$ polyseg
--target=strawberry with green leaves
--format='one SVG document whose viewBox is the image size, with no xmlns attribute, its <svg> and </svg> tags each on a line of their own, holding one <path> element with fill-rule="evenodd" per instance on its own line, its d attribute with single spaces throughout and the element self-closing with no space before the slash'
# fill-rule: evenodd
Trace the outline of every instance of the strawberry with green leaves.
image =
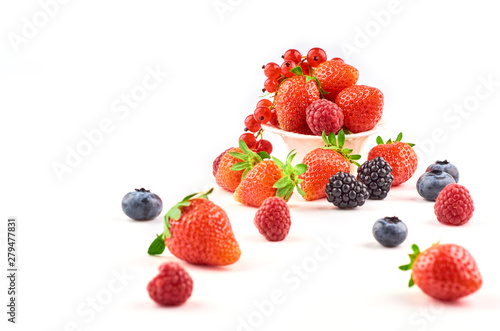
<svg viewBox="0 0 500 331">
<path fill-rule="evenodd" d="M 213 190 L 206 192 L 188 195 L 169 210 L 165 216 L 163 233 L 153 241 L 148 250 L 148 254 L 153 255 L 163 254 L 166 246 L 172 254 L 180 259 L 193 264 L 222 266 L 235 263 L 239 258 L 241 254 L 240 248 L 234 236 L 228 216 L 223 209 L 209 200 L 208 196 Z"/>
<path fill-rule="evenodd" d="M 299 65 L 289 71 L 296 76 L 285 79 L 278 87 L 274 100 L 274 108 L 276 112 L 279 125 L 284 131 L 301 131 L 308 127 L 306 120 L 306 110 L 309 105 L 316 100 L 320 99 L 320 94 L 321 88 L 318 81 L 315 77 L 304 75 Z"/>
<path fill-rule="evenodd" d="M 300 185 L 304 193 L 303 198 L 308 201 L 319 199 L 326 197 L 325 189 L 330 177 L 340 171 L 349 173 L 350 169 L 350 164 L 353 163 L 359 166 L 356 160 L 360 160 L 361 156 L 356 154 L 352 154 L 352 149 L 344 148 L 345 138 L 345 134 L 342 129 L 338 134 L 338 140 L 334 133 L 329 133 L 328 138 L 323 130 L 322 136 L 325 146 L 320 148 L 315 149 L 305 155 L 302 162 L 307 165 L 307 171 L 298 178 L 303 180 Z"/>
<path fill-rule="evenodd" d="M 274 157 L 270 160 L 265 160 L 257 164 L 250 170 L 245 175 L 233 196 L 235 200 L 243 204 L 256 207 L 260 207 L 267 198 L 275 196 L 281 197 L 288 201 L 296 187 L 300 195 L 305 194 L 298 185 L 303 181 L 298 177 L 307 170 L 307 166 L 303 164 L 298 164 L 293 167 L 291 163 L 296 154 L 293 149 L 288 155 L 285 163 Z"/>
<path fill-rule="evenodd" d="M 385 144 L 382 138 L 378 136 L 376 141 L 378 145 L 371 149 L 368 154 L 368 161 L 380 156 L 393 168 L 392 173 L 394 180 L 391 186 L 397 186 L 409 180 L 416 171 L 418 163 L 417 155 L 413 148 L 414 144 L 401 142 L 403 135 L 401 132 L 393 142 L 390 138 Z"/>
<path fill-rule="evenodd" d="M 436 299 L 443 301 L 453 301 L 473 293 L 477 291 L 482 285 L 482 277 L 475 261 L 469 251 L 459 245 L 451 244 L 441 244 L 437 243 L 420 253 L 418 245 L 412 245 L 413 254 L 409 254 L 410 259 L 410 263 L 399 267 L 402 271 L 411 270 L 412 273 L 409 284 L 409 288 L 415 284 L 426 294 Z"/>
<path fill-rule="evenodd" d="M 326 61 L 318 65 L 315 69 L 313 75 L 318 79 L 321 86 L 327 93 L 323 96 L 334 103 L 338 94 L 346 88 L 353 85 L 357 82 L 359 75 L 358 70 L 352 66 L 339 59 L 331 59 L 333 60 Z"/>
</svg>

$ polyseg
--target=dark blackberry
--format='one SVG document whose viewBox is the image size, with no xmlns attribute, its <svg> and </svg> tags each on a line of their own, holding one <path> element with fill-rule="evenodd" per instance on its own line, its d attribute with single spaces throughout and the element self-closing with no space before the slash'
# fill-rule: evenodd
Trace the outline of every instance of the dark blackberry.
<svg viewBox="0 0 500 331">
<path fill-rule="evenodd" d="M 357 180 L 365 184 L 369 193 L 369 199 L 374 199 L 378 200 L 383 199 L 387 196 L 394 178 L 392 174 L 392 167 L 380 156 L 365 162 L 358 168 Z"/>
<path fill-rule="evenodd" d="M 346 208 L 354 208 L 358 206 L 362 206 L 368 198 L 369 194 L 367 190 L 366 185 L 356 180 L 354 176 L 348 173 L 342 172 L 338 172 L 338 173 L 330 177 L 325 189 L 327 196 L 327 200 L 336 206 L 343 209 Z"/>
</svg>

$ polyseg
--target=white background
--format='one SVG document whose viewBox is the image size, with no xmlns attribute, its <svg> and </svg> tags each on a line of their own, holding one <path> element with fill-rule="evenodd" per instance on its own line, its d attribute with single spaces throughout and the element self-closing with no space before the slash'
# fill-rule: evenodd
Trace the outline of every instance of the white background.
<svg viewBox="0 0 500 331">
<path fill-rule="evenodd" d="M 1 170 L 0 217 L 18 216 L 19 271 L 18 324 L 6 323 L 7 278 L 1 278 L 2 331 L 7 324 L 9 330 L 107 330 L 111 329 L 236 330 L 402 330 L 469 330 L 478 325 L 497 325 L 494 315 L 500 308 L 499 272 L 495 247 L 500 229 L 497 209 L 498 187 L 496 144 L 500 95 L 500 60 L 498 11 L 493 1 L 406 1 L 218 1 L 70 1 L 57 7 L 46 21 L 39 1 L 3 1 L 0 5 L 0 122 Z M 213 186 L 212 161 L 222 151 L 236 144 L 245 116 L 252 112 L 264 80 L 260 67 L 270 61 L 278 62 L 284 50 L 295 47 L 304 53 L 316 45 L 325 49 L 329 57 L 341 57 L 360 70 L 359 83 L 379 87 L 385 95 L 386 140 L 404 131 L 404 140 L 417 143 L 421 165 L 410 182 L 392 191 L 386 201 L 370 201 L 356 210 L 342 212 L 323 200 L 307 203 L 295 194 L 290 203 L 293 224 L 288 238 L 282 243 L 267 243 L 252 225 L 255 209 L 238 205 L 227 192 L 216 191 L 211 200 L 226 209 L 243 252 L 240 262 L 225 268 L 198 267 L 181 262 L 194 279 L 194 294 L 184 306 L 172 309 L 159 308 L 149 299 L 145 288 L 161 262 L 175 259 L 167 252 L 161 257 L 149 257 L 145 250 L 162 228 L 162 217 L 142 223 L 129 220 L 120 209 L 121 197 L 135 188 L 146 187 L 161 196 L 166 210 L 186 195 Z M 418 288 L 406 289 L 409 276 L 396 268 L 406 262 L 411 243 L 418 242 L 423 248 L 438 240 L 463 245 L 475 256 L 485 281 L 480 291 L 454 304 L 443 305 L 425 296 Z M 429 163 L 446 157 L 461 169 L 461 183 L 470 189 L 477 209 L 470 223 L 457 229 L 436 222 L 432 204 L 421 199 L 414 190 L 415 181 Z M 396 215 L 402 218 L 410 228 L 407 241 L 396 249 L 384 249 L 373 240 L 370 229 L 377 218 Z M 93 132 L 106 118 L 111 127 L 87 153 L 58 178 L 53 164 L 66 164 L 69 151 L 89 141 L 83 132 Z M 151 68 L 169 74 L 126 114 L 120 98 L 139 87 Z M 334 242 L 336 247 L 323 262 L 314 260 L 321 240 Z M 278 303 L 263 316 L 254 303 L 264 303 L 277 293 L 282 294 Z M 277 137 L 267 136 L 275 145 L 277 157 L 284 158 L 283 146 Z M 6 263 L 5 225 L 0 226 L 2 258 Z M 311 271 L 301 278 L 289 276 L 297 266 Z M 35 19 L 40 27 L 34 31 L 25 26 Z M 230 6 L 223 12 L 215 10 L 214 3 Z M 87 302 L 97 297 L 98 308 L 91 309 Z M 356 53 L 345 52 L 348 44 Z"/>
</svg>

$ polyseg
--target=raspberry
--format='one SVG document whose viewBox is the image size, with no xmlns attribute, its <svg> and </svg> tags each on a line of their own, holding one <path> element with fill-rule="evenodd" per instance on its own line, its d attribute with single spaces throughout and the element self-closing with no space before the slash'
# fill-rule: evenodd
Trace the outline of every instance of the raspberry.
<svg viewBox="0 0 500 331">
<path fill-rule="evenodd" d="M 369 194 L 365 184 L 358 182 L 354 176 L 348 173 L 341 171 L 330 177 L 329 182 L 327 183 L 325 191 L 327 195 L 327 200 L 336 206 L 342 209 L 349 208 L 354 208 L 358 206 L 362 206 L 368 198 Z"/>
<path fill-rule="evenodd" d="M 216 176 L 219 165 L 222 158 L 226 153 L 226 152 L 230 150 L 232 148 L 228 148 L 223 152 L 214 160 L 213 165 L 213 173 L 214 177 Z"/>
<path fill-rule="evenodd" d="M 336 134 L 342 127 L 344 122 L 344 116 L 341 108 L 334 103 L 326 99 L 321 99 L 315 101 L 308 106 L 306 110 L 306 121 L 312 132 L 316 135 L 321 135 L 324 130 L 326 135 L 332 132 Z"/>
<path fill-rule="evenodd" d="M 255 214 L 254 223 L 261 234 L 269 241 L 281 241 L 288 235 L 291 224 L 290 212 L 284 199 L 277 197 L 270 197 L 264 201 Z"/>
<path fill-rule="evenodd" d="M 459 184 L 452 184 L 447 185 L 439 194 L 436 200 L 434 207 L 435 214 L 439 222 L 449 225 L 462 225 L 468 222 L 472 217 L 474 209 L 473 201 L 467 188 Z"/>
<path fill-rule="evenodd" d="M 387 196 L 394 178 L 392 174 L 392 167 L 380 156 L 365 162 L 358 168 L 357 180 L 365 184 L 369 194 L 369 199 L 373 199 L 378 200 L 383 199 Z"/>
<path fill-rule="evenodd" d="M 152 299 L 159 304 L 165 306 L 176 306 L 185 302 L 191 295 L 193 287 L 193 281 L 189 274 L 176 262 L 166 262 L 159 266 L 159 274 L 156 276 L 148 283 L 147 288 L 149 294 Z"/>
</svg>

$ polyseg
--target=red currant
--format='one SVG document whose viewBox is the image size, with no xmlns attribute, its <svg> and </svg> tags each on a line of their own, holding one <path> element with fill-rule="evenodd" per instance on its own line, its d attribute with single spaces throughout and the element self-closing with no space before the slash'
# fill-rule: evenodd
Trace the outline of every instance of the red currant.
<svg viewBox="0 0 500 331">
<path fill-rule="evenodd" d="M 239 140 L 243 140 L 250 149 L 254 148 L 256 146 L 257 142 L 256 138 L 255 137 L 252 133 L 243 133 L 239 138 Z"/>
<path fill-rule="evenodd" d="M 279 84 L 278 80 L 273 78 L 268 78 L 264 83 L 264 88 L 266 92 L 272 93 L 276 92 L 276 90 Z"/>
<path fill-rule="evenodd" d="M 256 121 L 262 124 L 264 124 L 268 123 L 271 118 L 272 114 L 270 109 L 268 108 L 270 107 L 259 107 L 255 109 L 254 113 L 254 117 Z"/>
<path fill-rule="evenodd" d="M 244 121 L 245 127 L 251 132 L 256 132 L 261 128 L 261 124 L 255 120 L 255 119 L 252 113 L 246 117 Z"/>
<path fill-rule="evenodd" d="M 326 53 L 323 49 L 319 48 L 315 47 L 317 48 L 312 48 L 307 54 L 307 61 L 311 66 L 312 67 L 316 67 L 327 60 L 327 57 Z"/>
<path fill-rule="evenodd" d="M 272 105 L 272 101 L 268 99 L 262 99 L 256 104 L 256 108 L 261 107 L 271 107 Z"/>
<path fill-rule="evenodd" d="M 271 142 L 267 140 L 263 139 L 262 139 L 258 141 L 257 142 L 255 149 L 257 153 L 263 151 L 269 154 L 271 154 L 273 150 L 273 147 Z"/>
<path fill-rule="evenodd" d="M 286 51 L 282 57 L 284 60 L 285 61 L 292 61 L 296 63 L 299 63 L 301 60 L 301 54 L 298 50 L 294 49 L 290 49 Z"/>
<path fill-rule="evenodd" d="M 262 67 L 264 70 L 264 75 L 269 78 L 279 78 L 279 77 L 281 74 L 281 69 L 280 67 L 277 63 L 271 62 L 269 63 L 268 63 Z"/>
<path fill-rule="evenodd" d="M 304 61 L 304 62 L 301 63 L 300 66 L 304 75 L 310 75 L 310 68 L 308 63 Z"/>
<path fill-rule="evenodd" d="M 296 63 L 296 62 L 288 60 L 288 61 L 283 62 L 283 63 L 281 66 L 281 72 L 283 75 L 284 76 L 288 78 L 294 76 L 294 75 L 290 70 L 297 66 Z"/>
</svg>

